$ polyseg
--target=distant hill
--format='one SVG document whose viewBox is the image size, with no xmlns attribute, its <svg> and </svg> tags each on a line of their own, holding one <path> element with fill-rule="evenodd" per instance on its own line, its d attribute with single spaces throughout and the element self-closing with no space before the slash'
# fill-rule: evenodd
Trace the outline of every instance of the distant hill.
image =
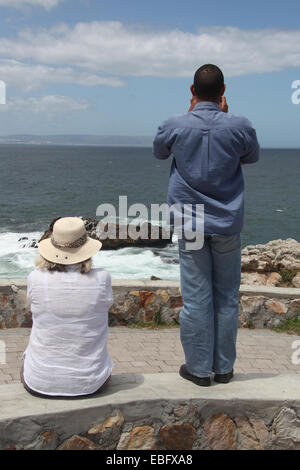
<svg viewBox="0 0 300 470">
<path fill-rule="evenodd" d="M 142 146 L 147 147 L 152 146 L 153 137 L 147 136 L 116 136 L 108 135 L 110 136 L 94 135 L 18 135 L 0 136 L 0 144 L 12 144 L 45 145 L 88 145 L 111 146 Z"/>
</svg>

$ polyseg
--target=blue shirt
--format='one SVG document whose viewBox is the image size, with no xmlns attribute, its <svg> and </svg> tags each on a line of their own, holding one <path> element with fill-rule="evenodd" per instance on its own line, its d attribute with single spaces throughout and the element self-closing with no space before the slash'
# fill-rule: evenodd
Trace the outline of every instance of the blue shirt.
<svg viewBox="0 0 300 470">
<path fill-rule="evenodd" d="M 179 204 L 182 208 L 184 204 L 204 204 L 204 235 L 231 235 L 240 233 L 243 227 L 244 207 L 244 181 L 240 163 L 255 163 L 259 158 L 259 146 L 255 130 L 246 118 L 222 112 L 218 104 L 213 102 L 201 102 L 196 104 L 192 112 L 182 115 L 172 117 L 162 123 L 153 142 L 153 152 L 155 157 L 159 159 L 167 159 L 171 154 L 173 158 L 170 174 L 168 194 L 168 205 Z"/>
</svg>

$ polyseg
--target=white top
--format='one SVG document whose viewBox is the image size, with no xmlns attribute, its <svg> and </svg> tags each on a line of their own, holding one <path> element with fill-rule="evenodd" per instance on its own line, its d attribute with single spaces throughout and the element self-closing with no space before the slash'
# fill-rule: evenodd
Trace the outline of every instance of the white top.
<svg viewBox="0 0 300 470">
<path fill-rule="evenodd" d="M 49 395 L 58 395 L 73 396 L 93 393 L 105 382 L 110 375 L 114 364 L 108 354 L 107 349 L 108 321 L 108 310 L 113 302 L 110 273 L 102 269 L 92 269 L 86 274 L 82 274 L 72 266 L 67 266 L 67 272 L 48 271 L 36 269 L 29 274 L 27 284 L 27 296 L 33 319 L 33 325 L 28 346 L 25 352 L 24 369 L 24 379 L 27 385 L 35 391 Z"/>
</svg>

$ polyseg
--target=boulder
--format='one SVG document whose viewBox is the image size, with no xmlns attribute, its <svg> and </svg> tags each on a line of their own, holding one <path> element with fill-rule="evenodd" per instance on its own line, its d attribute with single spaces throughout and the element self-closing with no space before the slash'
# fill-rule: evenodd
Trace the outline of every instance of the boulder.
<svg viewBox="0 0 300 470">
<path fill-rule="evenodd" d="M 144 247 L 163 248 L 172 243 L 172 232 L 168 232 L 162 227 L 155 226 L 148 222 L 141 224 L 136 231 L 142 234 L 139 236 L 134 236 L 131 225 L 110 224 L 109 229 L 111 233 L 107 234 L 108 226 L 107 224 L 103 225 L 97 220 L 90 218 L 81 217 L 83 220 L 89 237 L 102 241 L 102 250 L 115 250 L 127 247 Z M 52 233 L 54 222 L 59 219 L 57 218 L 52 221 L 47 229 L 42 236 L 39 241 L 50 237 Z M 33 241 L 20 239 L 24 246 L 29 246 L 27 245 Z M 151 240 L 151 234 L 153 231 L 157 231 L 157 237 Z M 33 247 L 37 247 L 36 242 Z"/>
</svg>

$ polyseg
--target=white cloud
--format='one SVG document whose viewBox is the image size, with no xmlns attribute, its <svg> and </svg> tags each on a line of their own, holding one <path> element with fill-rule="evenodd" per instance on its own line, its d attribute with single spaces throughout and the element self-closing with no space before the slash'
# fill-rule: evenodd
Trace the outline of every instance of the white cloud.
<svg viewBox="0 0 300 470">
<path fill-rule="evenodd" d="M 83 100 L 78 100 L 71 97 L 58 95 L 47 95 L 38 98 L 34 97 L 23 98 L 21 97 L 13 97 L 8 100 L 6 105 L 0 107 L 0 111 L 5 112 L 27 112 L 39 114 L 39 113 L 52 114 L 68 111 L 80 111 L 88 109 L 91 105 L 89 103 Z"/>
<path fill-rule="evenodd" d="M 191 77 L 197 67 L 204 63 L 215 63 L 222 68 L 226 76 L 280 71 L 287 68 L 300 66 L 300 30 L 281 30 L 277 29 L 243 30 L 232 27 L 212 27 L 200 28 L 195 34 L 178 30 L 157 31 L 130 28 L 119 22 L 95 22 L 79 23 L 72 27 L 62 24 L 48 30 L 44 29 L 34 32 L 29 29 L 21 31 L 17 39 L 0 39 L 0 56 L 24 61 L 29 60 L 53 66 L 76 67 L 98 74 L 119 76 Z"/>
<path fill-rule="evenodd" d="M 26 5 L 30 5 L 43 7 L 48 10 L 58 5 L 62 0 L 0 0 L 0 8 L 1 6 L 17 8 L 22 7 Z"/>
<path fill-rule="evenodd" d="M 124 85 L 124 82 L 117 78 L 101 76 L 94 72 L 78 70 L 71 67 L 56 67 L 44 65 L 34 65 L 25 63 L 11 59 L 0 59 L 0 76 L 3 81 L 5 81 L 8 87 L 14 86 L 26 92 L 30 91 L 34 89 L 40 88 L 48 83 L 64 83 L 77 84 L 87 86 L 94 86 L 98 85 L 114 87 L 118 87 Z"/>
<path fill-rule="evenodd" d="M 200 28 L 195 34 L 176 30 L 159 31 L 131 28 L 119 22 L 96 22 L 78 23 L 73 28 L 61 23 L 51 28 L 34 31 L 29 28 L 21 31 L 15 39 L 7 38 L 0 38 L 0 78 L 6 82 L 8 87 L 14 86 L 26 92 L 37 88 L 44 87 L 49 83 L 67 83 L 88 86 L 103 86 L 116 87 L 123 86 L 128 76 L 180 77 L 192 77 L 195 70 L 204 63 L 215 63 L 223 69 L 225 77 L 238 75 L 280 71 L 288 68 L 300 66 L 300 30 L 273 30 L 269 29 L 255 30 L 243 30 L 231 27 L 212 27 Z M 6 2 L 0 0 L 0 5 Z"/>
</svg>

